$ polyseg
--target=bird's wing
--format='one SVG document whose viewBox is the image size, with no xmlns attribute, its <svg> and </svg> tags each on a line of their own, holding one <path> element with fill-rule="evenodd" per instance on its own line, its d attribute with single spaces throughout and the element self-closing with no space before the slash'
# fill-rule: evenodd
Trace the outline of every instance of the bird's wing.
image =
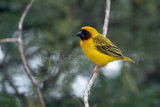
<svg viewBox="0 0 160 107">
<path fill-rule="evenodd" d="M 120 58 L 123 58 L 123 55 L 118 47 L 115 45 L 108 39 L 100 34 L 99 34 L 94 38 L 93 39 L 94 45 L 97 50 L 107 55 Z"/>
</svg>

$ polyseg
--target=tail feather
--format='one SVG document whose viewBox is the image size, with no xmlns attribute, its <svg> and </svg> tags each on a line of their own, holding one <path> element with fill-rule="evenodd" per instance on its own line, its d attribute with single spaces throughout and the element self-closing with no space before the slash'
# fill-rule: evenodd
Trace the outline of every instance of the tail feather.
<svg viewBox="0 0 160 107">
<path fill-rule="evenodd" d="M 127 61 L 129 61 L 135 63 L 135 61 L 134 61 L 128 57 L 124 56 L 123 58 L 125 58 L 122 60 Z"/>
</svg>

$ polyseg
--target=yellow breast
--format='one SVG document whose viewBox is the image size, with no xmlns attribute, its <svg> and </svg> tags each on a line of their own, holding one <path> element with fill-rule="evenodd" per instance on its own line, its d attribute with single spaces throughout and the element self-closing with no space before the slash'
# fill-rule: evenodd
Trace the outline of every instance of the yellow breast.
<svg viewBox="0 0 160 107">
<path fill-rule="evenodd" d="M 80 43 L 82 50 L 87 57 L 89 59 L 95 64 L 101 66 L 105 65 L 109 62 L 111 62 L 115 60 L 116 59 L 112 57 L 102 53 L 95 49 L 94 42 L 93 44 L 93 39 L 89 39 L 87 40 L 81 40 Z"/>
</svg>

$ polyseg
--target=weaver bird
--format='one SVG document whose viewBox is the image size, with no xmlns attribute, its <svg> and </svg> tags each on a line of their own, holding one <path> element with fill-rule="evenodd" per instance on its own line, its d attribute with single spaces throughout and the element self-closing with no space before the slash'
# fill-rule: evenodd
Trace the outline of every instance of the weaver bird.
<svg viewBox="0 0 160 107">
<path fill-rule="evenodd" d="M 114 44 L 107 38 L 102 35 L 96 31 L 97 30 L 89 26 L 84 26 L 86 27 L 82 27 L 80 32 L 78 32 L 76 36 L 80 37 L 81 38 L 80 45 L 82 50 L 89 60 L 91 60 L 94 64 L 98 66 L 98 68 L 97 70 L 93 70 L 92 75 L 95 72 L 97 72 L 104 66 L 108 63 L 116 60 L 130 61 L 136 63 L 128 57 L 124 56 L 118 47 Z"/>
</svg>

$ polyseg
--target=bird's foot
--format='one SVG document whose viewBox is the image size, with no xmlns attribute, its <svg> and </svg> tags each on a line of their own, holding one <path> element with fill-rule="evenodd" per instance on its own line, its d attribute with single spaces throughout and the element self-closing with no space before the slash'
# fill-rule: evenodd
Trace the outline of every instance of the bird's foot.
<svg viewBox="0 0 160 107">
<path fill-rule="evenodd" d="M 96 68 L 96 71 L 95 68 L 92 72 L 92 77 L 95 72 L 96 74 L 97 78 L 99 76 L 99 72 Z"/>
<path fill-rule="evenodd" d="M 99 76 L 99 72 L 102 68 L 104 66 L 98 66 L 97 68 L 95 64 L 94 70 L 92 72 L 92 77 L 95 72 L 97 74 L 97 78 Z"/>
<path fill-rule="evenodd" d="M 96 66 L 96 64 L 94 64 L 94 69 Z"/>
</svg>

